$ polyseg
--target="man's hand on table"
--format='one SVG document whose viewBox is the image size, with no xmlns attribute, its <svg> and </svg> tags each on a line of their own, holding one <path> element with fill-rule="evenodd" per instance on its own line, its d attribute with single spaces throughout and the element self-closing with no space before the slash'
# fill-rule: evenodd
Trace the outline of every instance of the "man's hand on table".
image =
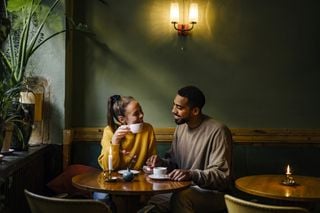
<svg viewBox="0 0 320 213">
<path fill-rule="evenodd" d="M 187 181 L 192 180 L 192 178 L 190 170 L 176 169 L 172 171 L 167 175 L 169 176 L 171 180 L 178 181 Z M 153 155 L 147 159 L 146 164 L 148 166 L 151 168 L 157 167 L 158 166 L 162 166 L 163 164 L 163 160 L 157 155 Z"/>
<path fill-rule="evenodd" d="M 192 179 L 191 173 L 190 170 L 176 169 L 174 170 L 168 174 L 171 180 L 178 181 L 188 181 Z"/>
</svg>

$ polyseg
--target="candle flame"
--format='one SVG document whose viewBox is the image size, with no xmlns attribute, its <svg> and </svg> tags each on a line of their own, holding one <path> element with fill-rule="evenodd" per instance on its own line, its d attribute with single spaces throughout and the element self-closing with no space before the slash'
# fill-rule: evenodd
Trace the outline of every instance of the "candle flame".
<svg viewBox="0 0 320 213">
<path fill-rule="evenodd" d="M 286 174 L 289 175 L 291 174 L 290 167 L 291 166 L 287 165 Z"/>
</svg>

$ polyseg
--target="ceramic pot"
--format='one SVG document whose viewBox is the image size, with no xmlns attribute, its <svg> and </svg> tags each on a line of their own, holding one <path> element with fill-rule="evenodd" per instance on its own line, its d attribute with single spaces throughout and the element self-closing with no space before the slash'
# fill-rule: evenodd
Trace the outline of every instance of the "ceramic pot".
<svg viewBox="0 0 320 213">
<path fill-rule="evenodd" d="M 123 174 L 123 179 L 128 182 L 132 181 L 134 179 L 134 175 L 128 167 L 127 172 L 126 170 Z"/>
</svg>

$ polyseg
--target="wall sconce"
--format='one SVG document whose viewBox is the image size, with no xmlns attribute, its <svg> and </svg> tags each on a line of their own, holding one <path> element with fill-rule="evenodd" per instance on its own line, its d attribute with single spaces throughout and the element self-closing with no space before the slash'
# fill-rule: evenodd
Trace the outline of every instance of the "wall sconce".
<svg viewBox="0 0 320 213">
<path fill-rule="evenodd" d="M 195 25 L 198 21 L 198 4 L 196 3 L 191 3 L 189 9 L 189 16 L 188 18 L 191 25 L 184 23 L 179 23 L 179 14 L 180 16 L 179 8 L 179 4 L 177 3 L 171 3 L 170 14 L 170 20 L 174 27 L 174 29 L 178 31 L 178 35 L 184 35 L 182 36 L 188 35 L 189 31 L 191 31 L 194 27 L 194 23 Z M 184 12 L 182 12 L 183 17 L 184 16 Z M 185 7 L 181 8 L 184 9 L 184 8 Z"/>
</svg>

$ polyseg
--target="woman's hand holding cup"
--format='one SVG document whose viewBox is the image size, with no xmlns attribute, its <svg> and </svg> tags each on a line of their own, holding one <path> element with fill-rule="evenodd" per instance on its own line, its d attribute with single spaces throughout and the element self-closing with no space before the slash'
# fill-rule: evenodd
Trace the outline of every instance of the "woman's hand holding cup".
<svg viewBox="0 0 320 213">
<path fill-rule="evenodd" d="M 129 133 L 131 132 L 130 128 L 126 125 L 123 125 L 121 126 L 115 131 L 113 136 L 112 139 L 112 144 L 120 144 L 121 140 Z"/>
</svg>

